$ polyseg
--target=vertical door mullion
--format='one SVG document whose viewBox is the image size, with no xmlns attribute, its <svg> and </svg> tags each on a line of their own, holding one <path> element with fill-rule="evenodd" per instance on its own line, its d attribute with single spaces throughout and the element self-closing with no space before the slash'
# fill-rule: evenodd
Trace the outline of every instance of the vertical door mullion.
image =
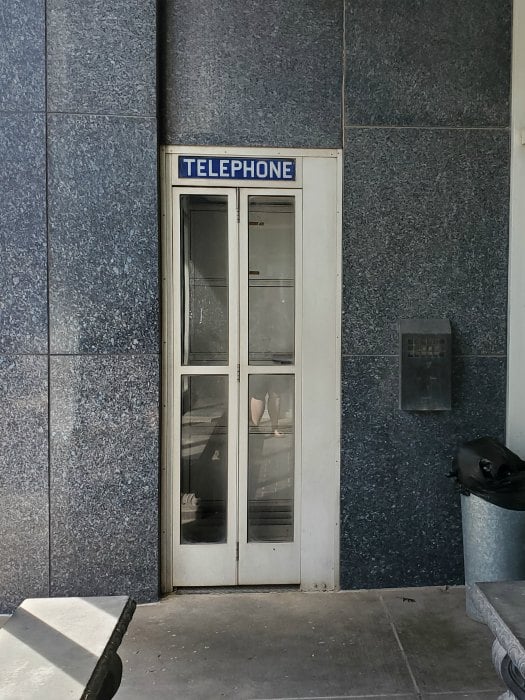
<svg viewBox="0 0 525 700">
<path fill-rule="evenodd" d="M 301 428 L 301 323 L 302 301 L 302 203 L 300 190 L 240 189 L 240 218 L 239 239 L 240 261 L 239 269 L 240 281 L 240 371 L 239 470 L 239 552 L 238 575 L 240 584 L 298 583 L 300 579 L 300 514 L 301 492 L 300 469 Z M 294 268 L 295 272 L 294 362 L 285 368 L 280 366 L 249 364 L 249 195 L 256 196 L 291 196 L 295 198 L 295 250 Z M 291 375 L 294 379 L 294 494 L 293 515 L 294 519 L 293 542 L 268 541 L 264 542 L 248 541 L 248 469 L 249 447 L 249 377 L 251 375 Z"/>
<path fill-rule="evenodd" d="M 238 479 L 239 487 L 238 507 L 239 521 L 238 533 L 240 557 L 247 541 L 248 469 L 248 416 L 249 412 L 248 397 L 248 274 L 248 191 L 241 189 L 239 199 L 239 354 L 240 381 L 239 386 L 239 475 Z"/>
<path fill-rule="evenodd" d="M 294 542 L 300 543 L 301 524 L 302 482 L 302 419 L 303 415 L 302 404 L 302 353 L 303 289 L 302 218 L 302 191 L 296 191 L 295 196 L 295 305 L 295 354 L 294 363 L 295 385 L 295 423 L 294 427 L 295 437 L 294 509 Z"/>
<path fill-rule="evenodd" d="M 239 459 L 238 450 L 239 424 L 239 400 L 237 374 L 237 369 L 239 361 L 239 321 L 238 317 L 239 289 L 238 249 L 239 231 L 237 219 L 237 199 L 235 190 L 230 190 L 228 197 L 228 234 L 229 306 L 229 419 L 228 434 L 229 443 L 228 452 L 228 536 L 227 540 L 231 553 L 235 560 L 238 538 L 238 470 Z M 238 576 L 236 560 L 234 564 L 236 585 Z"/>
<path fill-rule="evenodd" d="M 231 585 L 237 582 L 235 555 L 237 536 L 237 436 L 238 404 L 237 387 L 238 333 L 237 306 L 238 301 L 237 258 L 238 237 L 237 232 L 235 190 L 222 188 L 196 188 L 182 187 L 173 189 L 173 237 L 172 256 L 173 284 L 173 326 L 172 347 L 174 367 L 173 376 L 173 423 L 171 428 L 175 437 L 173 444 L 173 539 L 174 585 Z M 216 543 L 181 544 L 181 430 L 182 408 L 181 404 L 183 377 L 192 375 L 227 377 L 228 393 L 228 452 L 227 473 L 228 485 L 227 500 L 226 543 Z M 184 334 L 189 332 L 189 325 L 182 299 L 181 284 L 188 285 L 188 273 L 183 262 L 181 244 L 184 233 L 181 229 L 181 206 L 180 199 L 182 195 L 221 195 L 227 197 L 228 226 L 228 365 L 199 365 L 183 364 L 187 359 L 182 352 L 182 321 L 185 316 Z"/>
<path fill-rule="evenodd" d="M 180 322 L 182 307 L 180 283 L 183 272 L 181 262 L 181 229 L 180 190 L 174 189 L 172 194 L 173 198 L 172 252 L 173 288 L 173 309 L 175 318 L 172 323 L 173 333 L 172 338 L 174 367 L 173 378 L 173 408 L 172 412 L 173 422 L 171 427 L 173 438 L 173 480 L 172 484 L 173 494 L 173 547 L 174 551 L 173 558 L 175 565 L 177 560 L 175 552 L 180 542 L 181 536 L 181 501 L 180 494 L 181 472 L 181 441 L 180 437 L 181 425 L 181 409 L 182 359 L 181 326 Z"/>
</svg>

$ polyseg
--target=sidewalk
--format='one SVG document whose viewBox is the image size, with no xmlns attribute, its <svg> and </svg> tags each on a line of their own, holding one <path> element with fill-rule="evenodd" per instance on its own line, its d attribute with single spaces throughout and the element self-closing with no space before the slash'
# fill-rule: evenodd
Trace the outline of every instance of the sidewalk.
<svg viewBox="0 0 525 700">
<path fill-rule="evenodd" d="M 464 611 L 464 590 L 459 587 L 325 593 L 277 592 L 245 592 L 173 595 L 154 605 L 139 606 L 119 652 L 124 664 L 123 682 L 115 700 L 208 700 L 218 698 L 257 700 L 332 698 L 381 698 L 441 700 L 495 700 L 504 689 L 491 664 L 491 635 L 486 627 L 467 618 Z"/>
</svg>

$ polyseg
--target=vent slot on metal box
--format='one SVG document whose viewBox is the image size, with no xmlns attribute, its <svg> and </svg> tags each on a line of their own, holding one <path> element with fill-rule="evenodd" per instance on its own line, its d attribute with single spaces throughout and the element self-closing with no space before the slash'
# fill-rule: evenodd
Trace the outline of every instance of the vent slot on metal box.
<svg viewBox="0 0 525 700">
<path fill-rule="evenodd" d="M 400 366 L 399 403 L 401 409 L 413 411 L 439 411 L 451 409 L 451 331 L 450 322 L 445 319 L 407 319 L 399 321 L 400 347 Z"/>
</svg>

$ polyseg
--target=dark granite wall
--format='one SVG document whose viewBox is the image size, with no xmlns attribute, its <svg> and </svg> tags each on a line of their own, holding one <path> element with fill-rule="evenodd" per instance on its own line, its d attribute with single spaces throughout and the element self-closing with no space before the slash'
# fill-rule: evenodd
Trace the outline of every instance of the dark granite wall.
<svg viewBox="0 0 525 700">
<path fill-rule="evenodd" d="M 459 442 L 487 433 L 503 438 L 505 402 L 510 55 L 511 0 L 352 0 L 340 1 L 168 0 L 164 3 L 163 142 L 175 144 L 312 147 L 342 147 L 344 138 L 343 330 L 342 349 L 343 413 L 341 495 L 341 584 L 344 588 L 456 583 L 463 577 L 459 499 L 446 475 Z M 452 321 L 454 336 L 454 382 L 453 411 L 441 414 L 411 414 L 398 410 L 397 319 L 406 317 L 446 317 Z"/>
<path fill-rule="evenodd" d="M 461 527 L 458 497 L 446 475 L 459 442 L 487 434 L 503 439 L 505 406 L 508 223 L 510 47 L 511 2 L 486 0 L 346 0 L 345 133 L 343 271 L 343 394 L 341 502 L 341 586 L 358 588 L 459 583 L 462 579 Z M 453 409 L 446 413 L 409 413 L 398 410 L 397 319 L 409 317 L 443 317 L 451 319 L 454 338 Z"/>
<path fill-rule="evenodd" d="M 62 0 L 47 0 L 48 178 L 50 405 L 50 590 L 52 595 L 132 594 L 140 601 L 156 599 L 158 592 L 158 413 L 159 369 L 156 70 L 156 0 L 91 0 L 80 4 Z"/>
<path fill-rule="evenodd" d="M 7 0 L 2 7 L 0 26 L 0 388 L 0 612 L 11 609 L 22 597 L 47 595 L 49 588 L 48 471 L 48 388 L 46 194 L 45 45 L 44 0 Z"/>
<path fill-rule="evenodd" d="M 161 133 L 164 144 L 306 147 L 341 147 L 341 107 L 343 8 L 340 0 L 162 0 L 162 48 L 163 56 Z"/>
<path fill-rule="evenodd" d="M 452 583 L 461 580 L 461 541 L 458 499 L 445 475 L 459 441 L 485 434 L 504 436 L 511 0 L 327 0 L 161 0 L 160 8 L 162 84 L 162 142 L 211 145 L 318 147 L 345 147 L 344 201 L 343 385 L 341 585 L 351 587 Z M 23 596 L 130 593 L 142 600 L 154 599 L 158 589 L 158 412 L 159 371 L 156 95 L 156 4 L 154 0 L 89 0 L 81 4 L 60 0 L 4 0 L 0 28 L 0 290 L 0 486 L 4 501 L 0 510 L 0 610 L 10 610 Z M 454 331 L 454 410 L 443 414 L 406 414 L 397 408 L 397 318 L 414 316 L 450 317 Z"/>
<path fill-rule="evenodd" d="M 81 4 L 60 0 L 4 0 L 0 25 L 0 210 L 0 482 L 2 498 L 0 513 L 0 611 L 9 610 L 26 596 L 63 595 L 131 594 L 140 600 L 153 600 L 158 594 L 158 411 L 159 365 L 156 89 L 156 0 L 90 0 Z"/>
</svg>

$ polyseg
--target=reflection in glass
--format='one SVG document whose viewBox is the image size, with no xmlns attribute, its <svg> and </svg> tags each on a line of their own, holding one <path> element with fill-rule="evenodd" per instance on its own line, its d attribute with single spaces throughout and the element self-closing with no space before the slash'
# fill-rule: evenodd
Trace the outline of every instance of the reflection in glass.
<svg viewBox="0 0 525 700">
<path fill-rule="evenodd" d="M 294 466 L 294 375 L 268 375 L 249 375 L 249 424 L 248 447 L 248 542 L 293 542 Z"/>
<path fill-rule="evenodd" d="M 218 543 L 227 541 L 227 476 L 228 454 L 228 376 L 182 376 L 181 467 L 181 543 Z"/>
<path fill-rule="evenodd" d="M 180 200 L 181 257 L 182 341 L 182 365 L 226 365 L 228 361 L 228 208 L 227 195 L 181 195 Z"/>
<path fill-rule="evenodd" d="M 294 362 L 295 310 L 295 215 L 294 196 L 249 196 L 248 201 L 249 229 L 248 233 L 249 281 L 248 315 L 249 319 L 249 338 L 248 343 L 249 363 L 255 365 L 290 364 Z"/>
</svg>

